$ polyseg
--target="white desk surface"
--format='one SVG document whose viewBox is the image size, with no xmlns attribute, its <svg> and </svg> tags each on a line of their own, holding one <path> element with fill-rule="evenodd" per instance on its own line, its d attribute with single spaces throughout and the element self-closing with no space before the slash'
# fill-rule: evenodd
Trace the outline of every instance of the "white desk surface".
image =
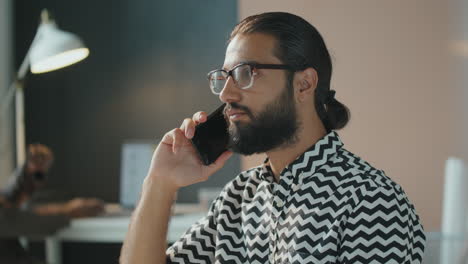
<svg viewBox="0 0 468 264">
<path fill-rule="evenodd" d="M 74 219 L 71 221 L 69 226 L 61 230 L 52 236 L 46 239 L 46 261 L 50 264 L 60 264 L 62 259 L 60 243 L 66 241 L 91 242 L 116 243 L 122 243 L 125 238 L 131 218 L 130 213 L 123 215 L 105 215 L 97 217 Z M 182 234 L 196 222 L 207 214 L 206 209 L 196 205 L 181 204 L 177 204 L 172 208 L 175 215 L 171 217 L 167 237 L 167 242 L 174 242 L 179 239 Z M 115 213 L 115 210 L 110 212 Z"/>
<path fill-rule="evenodd" d="M 122 242 L 125 238 L 130 221 L 130 216 L 102 216 L 104 217 L 99 217 L 76 219 L 72 220 L 69 226 L 60 231 L 53 236 L 58 240 L 63 241 L 104 242 Z M 167 240 L 170 242 L 176 241 L 190 226 L 207 214 L 205 213 L 190 213 L 186 214 L 173 216 L 170 221 Z"/>
<path fill-rule="evenodd" d="M 105 242 L 123 242 L 130 222 L 131 212 L 129 211 L 121 213 L 122 209 L 118 205 L 111 204 L 106 206 L 106 210 L 108 213 L 102 216 L 87 218 L 73 219 L 68 227 L 63 229 L 54 235 L 54 238 L 60 241 Z M 168 241 L 171 242 L 175 241 L 193 224 L 207 214 L 205 209 L 195 204 L 176 204 L 173 208 L 173 213 L 177 214 L 171 217 L 169 225 L 168 236 Z"/>
</svg>

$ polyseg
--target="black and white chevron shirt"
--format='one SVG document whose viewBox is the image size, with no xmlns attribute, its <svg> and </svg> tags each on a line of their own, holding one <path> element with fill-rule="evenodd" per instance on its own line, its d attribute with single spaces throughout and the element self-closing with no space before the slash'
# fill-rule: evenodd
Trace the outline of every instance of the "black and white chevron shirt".
<svg viewBox="0 0 468 264">
<path fill-rule="evenodd" d="M 261 264 L 274 263 L 396 263 L 421 263 L 425 245 L 425 236 L 420 220 L 402 187 L 385 175 L 384 171 L 376 169 L 366 162 L 345 149 L 337 133 L 332 131 L 315 144 L 281 172 L 279 184 L 275 182 L 267 160 L 264 165 L 241 173 L 234 180 L 227 184 L 219 196 L 213 203 L 207 215 L 195 224 L 175 243 L 166 251 L 168 263 L 257 263 Z"/>
</svg>

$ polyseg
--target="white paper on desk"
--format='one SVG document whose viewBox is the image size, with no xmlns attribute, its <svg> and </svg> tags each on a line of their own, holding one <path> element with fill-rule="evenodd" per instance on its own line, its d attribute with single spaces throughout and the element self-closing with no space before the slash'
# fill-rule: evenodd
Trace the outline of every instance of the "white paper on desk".
<svg viewBox="0 0 468 264">
<path fill-rule="evenodd" d="M 442 226 L 442 235 L 441 248 L 440 263 L 445 264 L 460 263 L 460 258 L 463 254 L 463 252 L 467 220 L 467 201 L 468 181 L 465 167 L 462 160 L 455 158 L 449 158 L 446 163 L 443 205 Z"/>
<path fill-rule="evenodd" d="M 135 206 L 140 194 L 143 181 L 147 174 L 149 169 L 153 153 L 156 147 L 155 142 L 141 141 L 127 141 L 122 145 L 121 162 L 120 192 L 120 202 L 123 207 L 132 208 Z"/>
</svg>

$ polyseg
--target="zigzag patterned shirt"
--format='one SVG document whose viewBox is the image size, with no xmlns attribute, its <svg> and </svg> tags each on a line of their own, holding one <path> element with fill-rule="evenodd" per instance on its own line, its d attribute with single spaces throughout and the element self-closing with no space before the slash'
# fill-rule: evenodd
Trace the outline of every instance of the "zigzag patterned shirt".
<svg viewBox="0 0 468 264">
<path fill-rule="evenodd" d="M 385 175 L 384 171 L 376 169 L 366 162 L 343 148 L 343 144 L 336 132 L 332 131 L 315 144 L 281 172 L 279 183 L 275 182 L 267 160 L 264 165 L 243 172 L 225 186 L 218 198 L 214 201 L 207 215 L 195 224 L 175 243 L 167 251 L 167 263 L 354 263 L 421 263 L 425 245 L 424 231 L 414 207 L 401 187 Z"/>
</svg>

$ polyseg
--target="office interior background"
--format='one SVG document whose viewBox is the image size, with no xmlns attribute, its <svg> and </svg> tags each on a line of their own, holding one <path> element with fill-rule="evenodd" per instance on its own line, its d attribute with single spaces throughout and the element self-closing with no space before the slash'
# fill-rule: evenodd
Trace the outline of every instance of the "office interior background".
<svg viewBox="0 0 468 264">
<path fill-rule="evenodd" d="M 25 91 L 26 143 L 39 142 L 50 146 L 55 154 L 55 163 L 51 171 L 48 186 L 40 192 L 43 200 L 63 200 L 75 197 L 96 197 L 112 203 L 119 202 L 121 158 L 122 144 L 131 140 L 158 141 L 166 131 L 178 126 L 184 118 L 199 110 L 210 111 L 220 104 L 219 99 L 210 92 L 206 79 L 207 72 L 222 65 L 228 35 L 237 22 L 250 15 L 267 11 L 285 11 L 300 15 L 316 26 L 323 36 L 332 54 L 334 65 L 332 88 L 337 91 L 337 98 L 350 108 L 352 116 L 350 124 L 339 133 L 347 148 L 384 171 L 404 188 L 419 213 L 426 231 L 437 232 L 441 230 L 446 162 L 450 156 L 468 161 L 468 74 L 468 2 L 461 0 L 370 1 L 300 0 L 289 2 L 279 0 L 197 1 L 176 0 L 100 1 L 54 1 L 0 0 L 0 95 L 6 91 L 24 57 L 37 29 L 41 9 L 48 8 L 60 27 L 79 35 L 91 51 L 89 58 L 73 66 L 45 74 L 28 76 Z M 235 156 L 225 168 L 207 182 L 182 189 L 178 197 L 179 202 L 196 202 L 198 189 L 205 187 L 221 187 L 241 170 L 257 165 L 264 159 L 263 154 L 249 157 Z M 0 183 L 4 185 L 15 166 L 14 113 L 11 107 L 0 126 Z"/>
</svg>

